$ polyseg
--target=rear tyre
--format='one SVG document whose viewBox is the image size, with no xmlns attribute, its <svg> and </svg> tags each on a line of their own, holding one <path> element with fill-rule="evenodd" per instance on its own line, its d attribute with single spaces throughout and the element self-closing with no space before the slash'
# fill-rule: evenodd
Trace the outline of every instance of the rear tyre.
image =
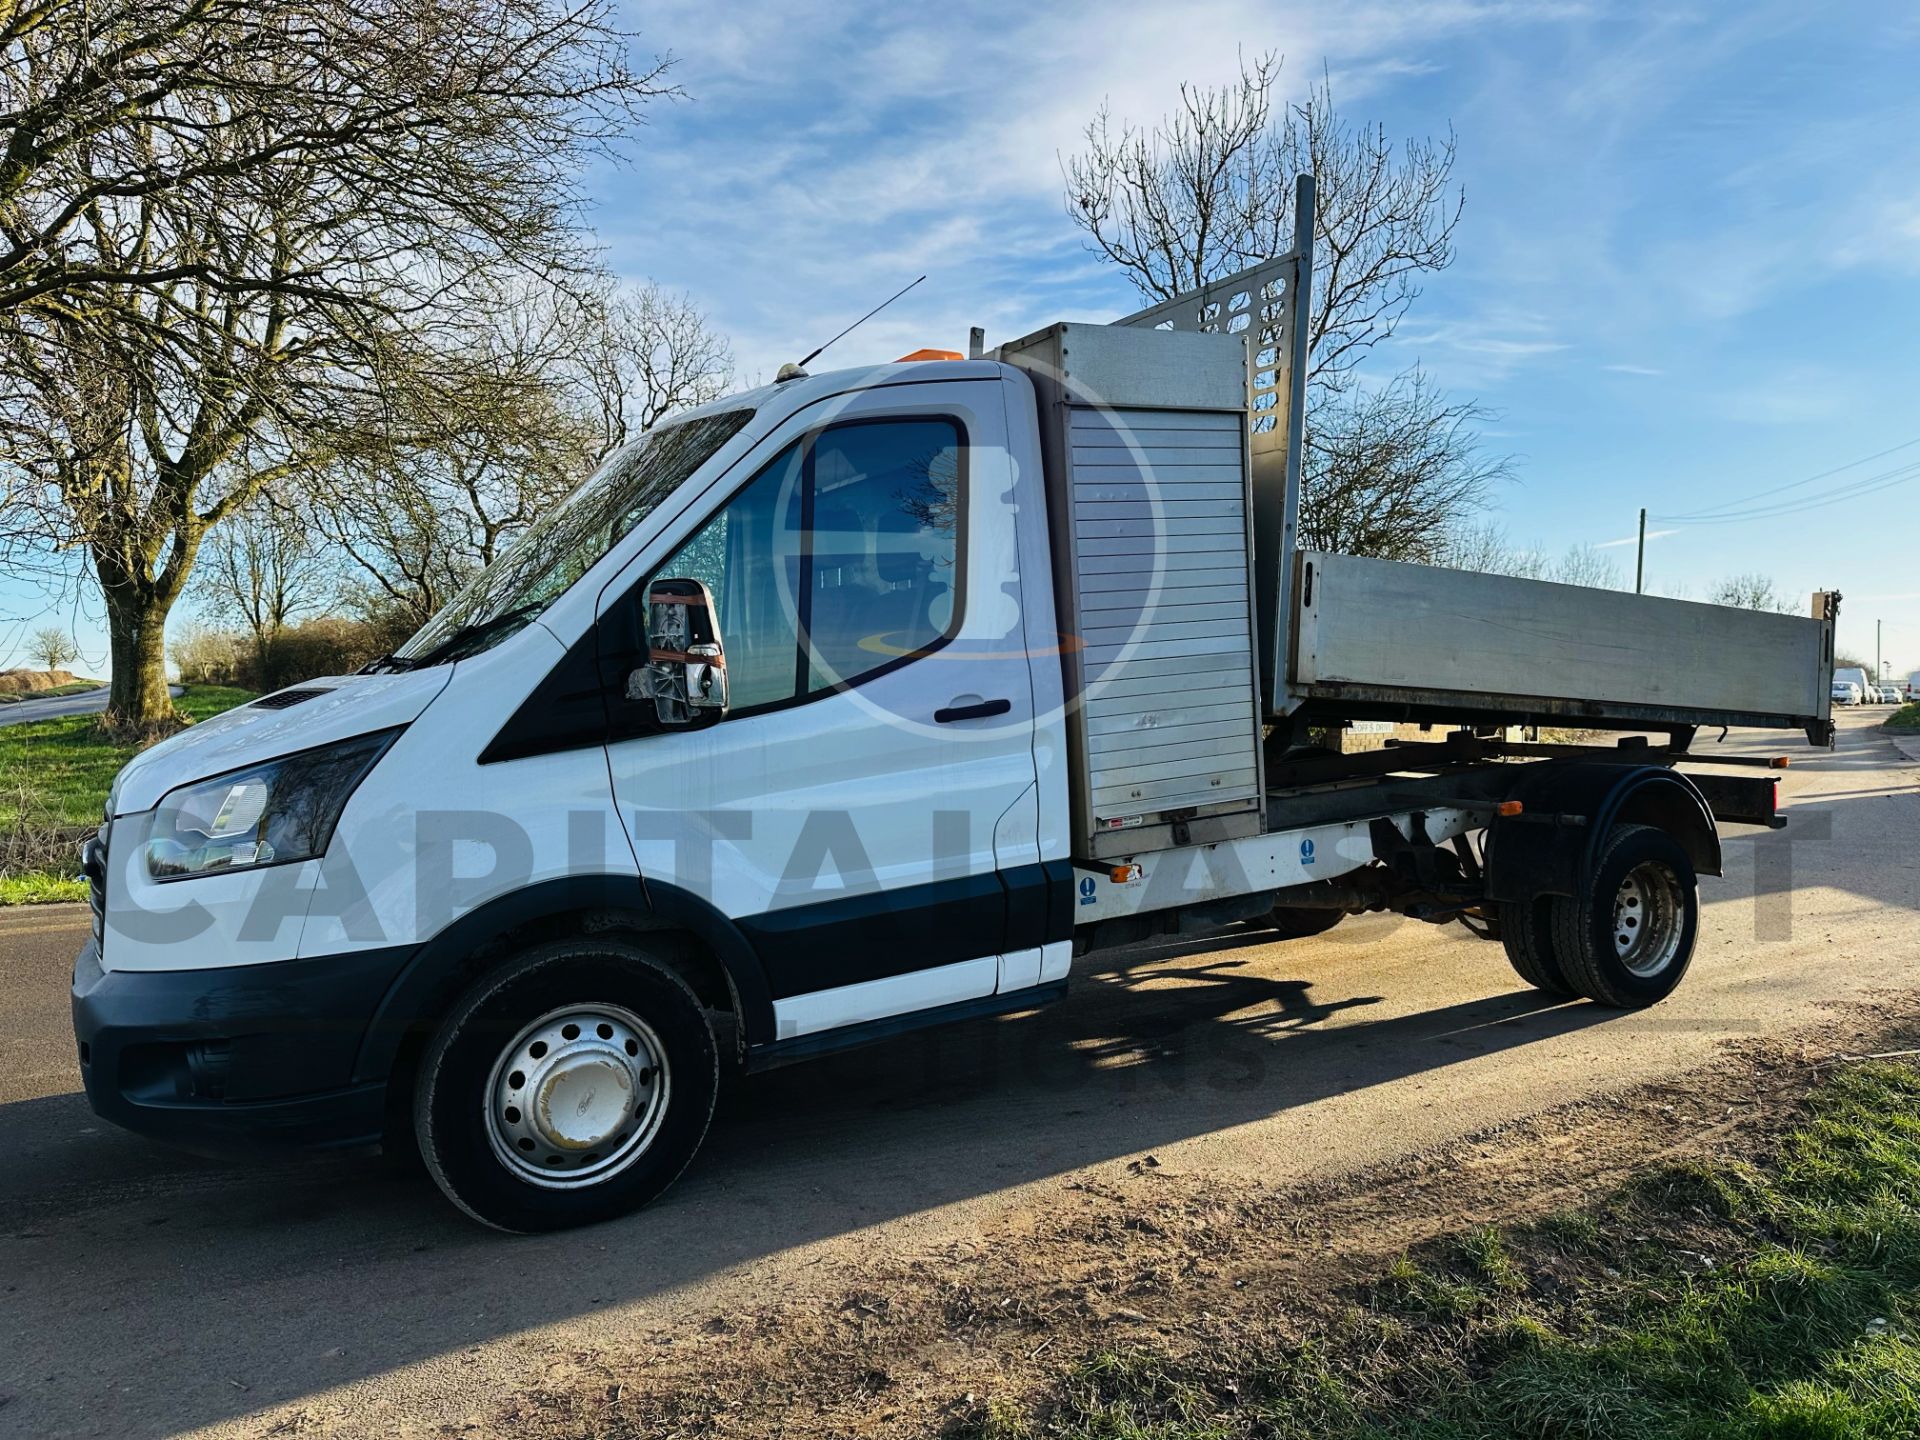
<svg viewBox="0 0 1920 1440">
<path fill-rule="evenodd" d="M 422 1058 L 414 1095 L 414 1127 L 424 1165 L 447 1197 L 480 1222 L 513 1232 L 549 1231 L 605 1220 L 640 1207 L 664 1191 L 686 1166 L 706 1133 L 718 1087 L 718 1051 L 707 1015 L 680 977 L 640 949 L 612 940 L 565 940 L 531 949 L 475 986 L 442 1024 Z"/>
<path fill-rule="evenodd" d="M 1309 938 L 1329 931 L 1346 918 L 1347 912 L 1333 908 L 1276 906 L 1270 913 L 1269 925 L 1281 939 Z"/>
<path fill-rule="evenodd" d="M 1517 975 L 1526 984 L 1549 994 L 1566 997 L 1575 993 L 1555 952 L 1551 920 L 1552 897 L 1538 896 L 1526 901 L 1504 902 L 1500 908 L 1500 934 L 1507 957 Z"/>
<path fill-rule="evenodd" d="M 1646 825 L 1622 824 L 1609 833 L 1583 895 L 1553 899 L 1552 932 L 1555 952 L 1573 989 L 1598 1003 L 1617 1008 L 1641 1008 L 1661 1001 L 1677 987 L 1688 968 L 1698 933 L 1697 879 L 1687 852 L 1666 832 Z"/>
</svg>

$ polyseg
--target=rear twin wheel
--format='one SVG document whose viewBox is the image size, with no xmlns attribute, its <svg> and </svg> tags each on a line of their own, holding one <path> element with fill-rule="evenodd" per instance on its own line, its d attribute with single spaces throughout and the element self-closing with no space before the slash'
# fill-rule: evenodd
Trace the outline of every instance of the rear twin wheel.
<svg viewBox="0 0 1920 1440">
<path fill-rule="evenodd" d="M 1681 982 L 1690 961 L 1698 930 L 1697 879 L 1686 851 L 1666 832 L 1646 825 L 1622 824 L 1610 831 L 1583 895 L 1546 897 L 1502 905 L 1501 934 L 1513 969 L 1530 985 L 1552 994 L 1580 995 L 1614 1008 L 1642 1008 L 1665 998 Z"/>
<path fill-rule="evenodd" d="M 1280 939 L 1298 939 L 1312 937 L 1329 931 L 1347 917 L 1347 911 L 1334 908 L 1275 906 L 1270 913 L 1269 925 Z"/>
</svg>

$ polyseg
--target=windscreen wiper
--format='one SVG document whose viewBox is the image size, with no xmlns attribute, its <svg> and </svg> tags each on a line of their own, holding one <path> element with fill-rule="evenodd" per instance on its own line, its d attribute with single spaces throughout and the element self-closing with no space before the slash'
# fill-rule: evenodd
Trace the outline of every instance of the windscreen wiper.
<svg viewBox="0 0 1920 1440">
<path fill-rule="evenodd" d="M 409 669 L 433 664 L 449 656 L 457 649 L 539 613 L 545 606 L 545 601 L 533 601 L 517 606 L 487 620 L 461 626 L 428 650 L 412 657 L 392 657 Z"/>
<path fill-rule="evenodd" d="M 389 671 L 394 672 L 406 671 L 418 667 L 420 660 L 389 653 L 372 660 L 363 666 L 357 673 L 364 674 L 375 674 Z"/>
</svg>

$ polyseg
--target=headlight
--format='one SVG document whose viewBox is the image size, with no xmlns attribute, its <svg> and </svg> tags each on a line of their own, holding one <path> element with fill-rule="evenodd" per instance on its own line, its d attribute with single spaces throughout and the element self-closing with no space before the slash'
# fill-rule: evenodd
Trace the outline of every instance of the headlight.
<svg viewBox="0 0 1920 1440">
<path fill-rule="evenodd" d="M 159 880 L 310 859 L 324 854 L 346 800 L 400 731 L 389 730 L 298 753 L 190 784 L 168 793 L 159 804 L 146 850 L 147 873 Z"/>
</svg>

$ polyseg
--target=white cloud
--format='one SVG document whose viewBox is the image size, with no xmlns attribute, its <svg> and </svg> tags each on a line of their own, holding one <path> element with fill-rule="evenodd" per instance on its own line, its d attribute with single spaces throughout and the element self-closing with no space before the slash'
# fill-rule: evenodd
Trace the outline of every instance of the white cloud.
<svg viewBox="0 0 1920 1440">
<path fill-rule="evenodd" d="M 1297 95 L 1327 67 L 1342 98 L 1357 99 L 1431 70 L 1430 43 L 1444 34 L 1511 14 L 1506 6 L 1457 0 L 1279 7 L 1257 0 L 1173 7 L 1146 0 L 1031 8 L 1017 13 L 960 4 L 946 9 L 801 3 L 724 7 L 678 2 L 645 10 L 643 42 L 681 55 L 675 77 L 692 98 L 655 111 L 630 174 L 605 177 L 609 204 L 601 226 L 616 268 L 690 290 L 732 337 L 743 368 L 771 370 L 923 270 L 931 277 L 890 319 L 848 338 L 844 363 L 882 357 L 884 337 L 913 331 L 916 344 L 962 344 L 968 323 L 1029 327 L 1066 314 L 1088 319 L 1124 312 L 1132 291 L 1114 268 L 1088 258 L 1062 209 L 1060 164 L 1104 100 L 1117 117 L 1152 123 L 1175 103 L 1180 83 L 1224 84 L 1237 73 L 1240 54 L 1282 53 L 1282 91 Z"/>
<path fill-rule="evenodd" d="M 1429 373 L 1449 388 L 1474 391 L 1497 385 L 1525 367 L 1547 362 L 1571 348 L 1569 342 L 1553 332 L 1549 317 L 1498 305 L 1479 313 L 1435 321 L 1410 320 L 1399 328 L 1391 343 L 1391 355 L 1416 358 Z"/>
<path fill-rule="evenodd" d="M 1602 549 L 1617 548 L 1637 545 L 1642 537 L 1637 535 L 1595 543 L 1592 547 L 1597 550 Z M 1651 542 L 1681 533 L 1677 529 L 1649 530 L 1644 537 L 1647 542 Z"/>
</svg>

